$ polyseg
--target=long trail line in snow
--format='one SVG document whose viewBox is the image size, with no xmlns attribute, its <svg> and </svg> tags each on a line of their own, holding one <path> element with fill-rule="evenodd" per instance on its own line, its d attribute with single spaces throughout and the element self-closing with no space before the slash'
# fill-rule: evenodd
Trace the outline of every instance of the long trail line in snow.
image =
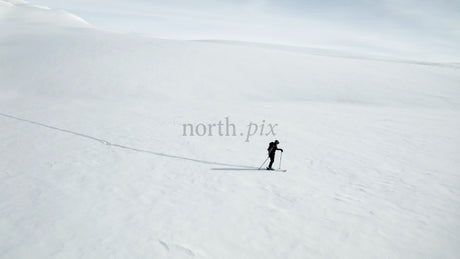
<svg viewBox="0 0 460 259">
<path fill-rule="evenodd" d="M 62 132 L 89 139 L 100 143 L 108 146 L 115 147 L 128 150 L 137 152 L 150 154 L 158 156 L 166 157 L 185 160 L 199 163 L 224 166 L 229 166 L 241 168 L 252 169 L 257 169 L 257 168 L 250 166 L 230 164 L 211 161 L 203 160 L 181 156 L 152 151 L 123 145 L 115 143 L 110 142 L 106 140 L 81 133 L 74 131 L 61 128 L 30 120 L 3 113 L 0 113 L 1 116 L 12 119 L 32 124 Z"/>
</svg>

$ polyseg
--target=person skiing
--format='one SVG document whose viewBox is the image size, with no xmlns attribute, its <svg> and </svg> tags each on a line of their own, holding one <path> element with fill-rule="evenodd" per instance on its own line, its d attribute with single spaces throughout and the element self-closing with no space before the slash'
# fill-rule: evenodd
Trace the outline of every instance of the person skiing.
<svg viewBox="0 0 460 259">
<path fill-rule="evenodd" d="M 281 150 L 279 151 L 283 152 L 283 149 L 278 148 L 277 146 L 279 143 L 278 139 L 273 142 L 270 142 L 269 145 L 268 149 L 267 147 L 268 153 L 268 155 L 270 159 L 269 167 L 268 165 L 267 170 L 275 170 L 272 168 L 273 162 L 274 164 L 275 154 L 276 150 Z"/>
</svg>

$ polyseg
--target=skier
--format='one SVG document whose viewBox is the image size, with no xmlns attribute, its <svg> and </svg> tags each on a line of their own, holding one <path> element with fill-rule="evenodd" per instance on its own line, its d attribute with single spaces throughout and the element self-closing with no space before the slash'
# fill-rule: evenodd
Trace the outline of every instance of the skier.
<svg viewBox="0 0 460 259">
<path fill-rule="evenodd" d="M 277 146 L 279 143 L 278 139 L 273 142 L 270 142 L 269 145 L 268 149 L 267 147 L 268 153 L 268 155 L 270 159 L 269 167 L 268 165 L 267 170 L 275 170 L 272 167 L 272 166 L 274 162 L 275 154 L 276 150 L 281 150 L 279 151 L 283 152 L 283 149 L 278 148 Z"/>
</svg>

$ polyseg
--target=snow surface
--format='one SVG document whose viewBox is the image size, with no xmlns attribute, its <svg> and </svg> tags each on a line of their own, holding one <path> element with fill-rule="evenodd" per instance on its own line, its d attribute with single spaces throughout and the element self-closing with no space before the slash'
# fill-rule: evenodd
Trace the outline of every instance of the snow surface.
<svg viewBox="0 0 460 259">
<path fill-rule="evenodd" d="M 70 13 L 37 7 L 22 1 L 1 1 L 0 9 L 0 258 L 188 258 L 458 258 L 460 251 L 460 72 L 458 64 L 429 63 L 401 60 L 385 60 L 370 56 L 317 49 L 219 41 L 185 41 L 161 40 L 133 34 L 120 34 L 96 29 Z M 228 137 L 218 136 L 182 137 L 182 123 L 217 123 L 226 117 L 243 133 L 248 123 L 277 123 L 276 136 L 253 136 L 247 143 L 242 136 Z M 249 170 L 263 163 L 268 142 L 278 138 L 284 151 L 282 166 L 288 173 Z"/>
</svg>

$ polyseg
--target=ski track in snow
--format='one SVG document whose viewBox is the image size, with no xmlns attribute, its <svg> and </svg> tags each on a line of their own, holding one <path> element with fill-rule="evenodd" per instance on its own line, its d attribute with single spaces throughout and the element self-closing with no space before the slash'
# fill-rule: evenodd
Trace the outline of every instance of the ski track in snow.
<svg viewBox="0 0 460 259">
<path fill-rule="evenodd" d="M 216 162 L 197 159 L 180 156 L 151 151 L 127 146 L 115 143 L 99 138 L 91 136 L 81 133 L 70 130 L 60 128 L 53 126 L 30 120 L 2 113 L 0 113 L 0 116 L 25 122 L 62 132 L 85 138 L 96 141 L 104 145 L 128 150 L 138 152 L 150 154 L 165 157 L 185 160 L 200 163 L 206 164 L 226 166 L 230 166 L 242 168 L 242 170 L 253 170 L 258 168 L 250 166 L 232 164 Z"/>
</svg>

